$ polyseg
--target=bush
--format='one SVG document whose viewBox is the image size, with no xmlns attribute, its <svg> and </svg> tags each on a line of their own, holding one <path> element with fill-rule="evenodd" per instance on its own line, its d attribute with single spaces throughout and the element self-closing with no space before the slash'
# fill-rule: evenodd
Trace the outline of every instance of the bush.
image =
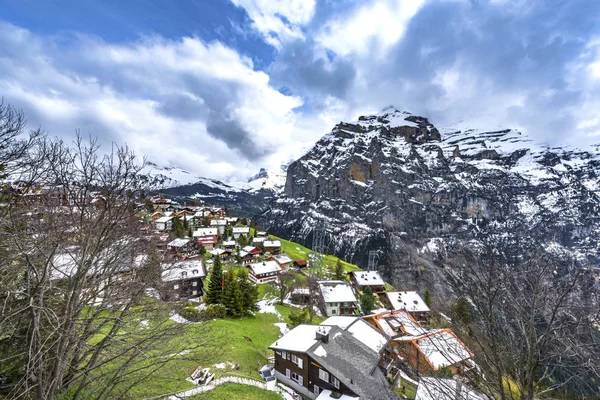
<svg viewBox="0 0 600 400">
<path fill-rule="evenodd" d="M 203 317 L 200 311 L 197 310 L 194 306 L 190 305 L 186 305 L 180 309 L 179 314 L 184 318 L 189 321 L 193 322 L 197 322 L 202 321 Z"/>
<path fill-rule="evenodd" d="M 226 316 L 226 307 L 220 304 L 216 304 L 212 305 L 208 305 L 201 313 L 204 318 L 204 319 L 208 319 L 223 318 Z"/>
</svg>

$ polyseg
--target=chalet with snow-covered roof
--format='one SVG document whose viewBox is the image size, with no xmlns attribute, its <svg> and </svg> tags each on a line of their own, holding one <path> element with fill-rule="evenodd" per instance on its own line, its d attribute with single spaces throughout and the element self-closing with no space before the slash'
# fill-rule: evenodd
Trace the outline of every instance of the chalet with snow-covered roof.
<svg viewBox="0 0 600 400">
<path fill-rule="evenodd" d="M 386 311 L 364 317 L 364 320 L 389 336 L 393 338 L 404 336 L 417 336 L 428 332 L 428 330 L 420 325 L 406 310 L 397 310 L 393 311 Z"/>
<path fill-rule="evenodd" d="M 248 265 L 249 273 L 249 279 L 255 283 L 276 282 L 279 274 L 283 271 L 282 270 L 277 262 L 273 261 L 261 261 L 263 262 L 253 263 Z"/>
<path fill-rule="evenodd" d="M 268 252 L 272 254 L 279 254 L 281 250 L 281 241 L 279 240 L 265 240 L 263 243 L 263 247 L 265 252 Z"/>
<path fill-rule="evenodd" d="M 180 256 L 186 256 L 196 254 L 197 251 L 196 244 L 192 239 L 188 238 L 177 238 L 167 244 L 167 250 Z"/>
<path fill-rule="evenodd" d="M 237 242 L 231 238 L 227 238 L 229 239 L 223 241 L 222 244 L 224 249 L 229 250 L 234 250 L 237 244 Z"/>
<path fill-rule="evenodd" d="M 394 348 L 400 358 L 406 362 L 415 372 L 425 375 L 429 375 L 444 367 L 448 368 L 455 374 L 462 374 L 466 371 L 472 369 L 474 365 L 471 360 L 473 354 L 450 329 L 437 329 L 415 336 L 401 336 L 393 339 Z"/>
<path fill-rule="evenodd" d="M 169 300 L 177 300 L 189 298 L 195 298 L 203 295 L 203 284 L 202 279 L 205 278 L 206 274 L 202 260 L 198 258 L 195 259 L 182 261 L 170 264 L 161 264 L 162 271 L 161 276 L 163 284 L 163 296 Z"/>
<path fill-rule="evenodd" d="M 195 237 L 195 240 L 199 249 L 202 245 L 203 246 L 205 250 L 209 251 L 214 249 L 218 242 L 217 240 L 217 236 L 198 236 L 200 237 Z"/>
<path fill-rule="evenodd" d="M 160 218 L 166 216 L 164 215 L 166 214 L 161 211 L 154 211 L 156 212 L 152 213 L 151 218 L 152 223 L 154 224 L 156 220 Z"/>
<path fill-rule="evenodd" d="M 350 326 L 345 329 L 337 325 L 300 325 L 279 339 L 268 348 L 275 351 L 274 373 L 278 381 L 293 389 L 305 398 L 313 400 L 334 399 L 370 399 L 374 400 L 397 399 L 379 366 L 381 355 L 376 349 L 382 342 L 372 343 L 369 336 L 379 334 L 368 326 L 361 326 L 362 320 L 353 332 L 349 331 Z M 366 345 L 363 341 L 367 341 L 371 345 Z"/>
<path fill-rule="evenodd" d="M 357 312 L 357 299 L 351 286 L 346 281 L 319 281 L 318 285 L 320 293 L 321 307 L 326 316 L 345 315 L 355 316 Z"/>
<path fill-rule="evenodd" d="M 290 293 L 290 299 L 291 303 L 299 305 L 304 305 L 309 304 L 310 300 L 310 289 L 308 288 L 304 288 L 298 287 L 300 288 L 293 288 Z"/>
<path fill-rule="evenodd" d="M 258 236 L 256 237 L 263 237 L 267 238 L 268 237 L 268 233 L 265 231 L 257 231 L 256 235 Z"/>
<path fill-rule="evenodd" d="M 214 248 L 210 250 L 206 252 L 208 253 L 215 257 L 219 257 L 223 260 L 224 260 L 228 259 L 231 255 L 231 250 L 227 250 L 222 248 Z"/>
<path fill-rule="evenodd" d="M 261 237 L 257 236 L 252 239 L 252 244 L 255 246 L 257 246 L 262 243 L 264 244 L 264 243 L 266 239 L 265 237 Z"/>
<path fill-rule="evenodd" d="M 174 216 L 162 216 L 164 217 L 157 218 L 154 222 L 154 226 L 157 231 L 169 231 L 172 229 Z"/>
<path fill-rule="evenodd" d="M 385 292 L 385 282 L 377 271 L 355 271 L 350 273 L 350 280 L 354 287 L 358 292 L 362 292 L 366 287 L 370 287 L 373 293 L 381 293 Z"/>
<path fill-rule="evenodd" d="M 216 237 L 219 233 L 219 232 L 218 228 L 214 227 L 210 228 L 208 227 L 204 227 L 202 228 L 198 228 L 193 232 L 193 236 L 194 238 L 198 237 L 207 236 L 214 236 Z"/>
<path fill-rule="evenodd" d="M 223 219 L 214 219 L 210 221 L 210 226 L 218 229 L 219 234 L 223 235 L 225 231 L 225 229 L 228 223 L 227 224 L 227 220 Z"/>
<path fill-rule="evenodd" d="M 246 226 L 242 226 L 244 227 L 233 227 L 232 229 L 234 238 L 237 240 L 242 236 L 249 237 L 250 233 L 250 228 Z"/>
<path fill-rule="evenodd" d="M 284 253 L 281 253 L 268 257 L 267 260 L 273 260 L 277 262 L 282 269 L 287 269 L 291 267 L 294 261 L 291 257 Z"/>
<path fill-rule="evenodd" d="M 400 292 L 388 292 L 380 294 L 380 298 L 383 304 L 390 310 L 406 310 L 418 320 L 422 321 L 428 319 L 431 310 L 416 291 L 402 291 Z"/>
</svg>

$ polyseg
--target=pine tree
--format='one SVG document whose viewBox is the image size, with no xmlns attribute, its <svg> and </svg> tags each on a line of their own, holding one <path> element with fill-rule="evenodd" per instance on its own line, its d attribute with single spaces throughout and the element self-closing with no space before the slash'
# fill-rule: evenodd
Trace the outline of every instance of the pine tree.
<svg viewBox="0 0 600 400">
<path fill-rule="evenodd" d="M 206 249 L 204 245 L 201 245 L 199 249 L 199 253 L 202 255 L 204 255 L 206 253 Z"/>
<path fill-rule="evenodd" d="M 460 323 L 467 325 L 471 323 L 473 319 L 472 311 L 472 307 L 470 303 L 466 298 L 461 296 L 457 301 L 457 302 L 452 305 L 452 310 L 453 318 L 457 320 Z"/>
<path fill-rule="evenodd" d="M 243 248 L 244 247 L 248 244 L 247 241 L 246 236 L 241 234 L 238 240 L 239 245 Z"/>
<path fill-rule="evenodd" d="M 242 297 L 236 275 L 233 269 L 230 269 L 224 273 L 223 277 L 224 285 L 222 299 L 221 303 L 226 307 L 228 315 L 237 316 L 241 315 L 243 312 L 243 304 Z"/>
<path fill-rule="evenodd" d="M 360 300 L 360 304 L 362 312 L 365 315 L 370 314 L 373 309 L 375 308 L 375 304 L 376 300 L 374 296 L 370 287 L 366 287 L 364 290 Z"/>
<path fill-rule="evenodd" d="M 256 303 L 258 299 L 258 287 L 251 282 L 248 277 L 248 273 L 245 271 L 240 271 L 238 274 L 238 285 L 240 289 L 243 307 L 244 311 L 257 311 L 259 308 Z"/>
<path fill-rule="evenodd" d="M 220 258 L 217 254 L 214 258 L 213 265 L 208 286 L 208 290 L 207 294 L 205 298 L 206 303 L 211 304 L 217 304 L 221 302 L 222 294 L 222 290 L 223 276 L 221 263 Z"/>
<path fill-rule="evenodd" d="M 338 259 L 335 266 L 334 273 L 334 279 L 337 280 L 345 280 L 345 273 L 344 268 L 341 262 L 342 261 Z"/>
<path fill-rule="evenodd" d="M 430 290 L 427 287 L 424 293 L 424 297 L 423 299 L 426 305 L 430 308 L 432 307 L 432 298 Z"/>
<path fill-rule="evenodd" d="M 288 318 L 289 319 L 288 328 L 291 329 L 295 328 L 299 325 L 304 324 L 308 322 L 308 313 L 306 309 L 296 308 L 298 307 L 293 307 Z"/>
</svg>

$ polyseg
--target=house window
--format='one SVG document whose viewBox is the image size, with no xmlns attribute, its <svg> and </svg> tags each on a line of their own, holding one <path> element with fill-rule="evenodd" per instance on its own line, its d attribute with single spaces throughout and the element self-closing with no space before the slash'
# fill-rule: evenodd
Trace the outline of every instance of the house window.
<svg viewBox="0 0 600 400">
<path fill-rule="evenodd" d="M 197 285 L 197 281 L 193 281 L 192 284 L 193 287 L 196 287 Z"/>
<path fill-rule="evenodd" d="M 181 277 L 187 277 L 187 271 L 182 271 L 181 275 L 183 276 Z"/>
<path fill-rule="evenodd" d="M 315 395 L 319 395 L 320 392 L 320 388 L 316 385 L 314 385 L 313 391 Z"/>
<path fill-rule="evenodd" d="M 286 359 L 287 357 L 287 353 L 286 351 L 282 351 L 281 356 L 282 354 L 282 358 Z"/>
<path fill-rule="evenodd" d="M 331 311 L 332 315 L 335 315 L 336 314 L 336 310 L 334 309 L 332 310 Z"/>
<path fill-rule="evenodd" d="M 301 370 L 303 367 L 303 360 L 295 355 L 292 355 L 291 357 L 291 361 L 298 365 L 298 366 Z"/>
<path fill-rule="evenodd" d="M 303 377 L 292 371 L 290 375 L 290 378 L 295 381 L 301 385 L 303 385 Z"/>
<path fill-rule="evenodd" d="M 192 295 L 197 295 L 197 291 L 195 289 L 193 292 L 192 290 Z"/>
<path fill-rule="evenodd" d="M 175 291 L 176 290 L 179 289 L 179 285 L 177 284 L 175 285 L 174 286 Z"/>
<path fill-rule="evenodd" d="M 332 384 L 338 389 L 339 389 L 340 383 L 338 379 L 332 376 L 331 377 L 331 384 Z"/>
<path fill-rule="evenodd" d="M 329 373 L 323 370 L 319 369 L 319 378 L 324 381 L 327 382 L 329 382 Z"/>
</svg>

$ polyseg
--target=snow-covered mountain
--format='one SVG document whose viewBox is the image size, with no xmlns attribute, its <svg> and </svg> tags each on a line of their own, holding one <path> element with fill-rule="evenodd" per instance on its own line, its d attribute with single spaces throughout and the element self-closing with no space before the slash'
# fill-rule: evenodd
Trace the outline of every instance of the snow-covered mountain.
<svg viewBox="0 0 600 400">
<path fill-rule="evenodd" d="M 357 121 L 340 123 L 318 141 L 310 151 L 289 166 L 284 194 L 272 203 L 262 222 L 274 232 L 310 245 L 314 228 L 323 223 L 328 233 L 328 251 L 347 258 L 366 267 L 369 250 L 378 249 L 380 262 L 385 265 L 391 278 L 407 277 L 397 271 L 402 268 L 422 268 L 429 272 L 408 274 L 412 277 L 429 275 L 431 281 L 436 281 L 436 263 L 450 247 L 485 238 L 512 243 L 524 240 L 558 251 L 570 251 L 593 262 L 597 260 L 600 235 L 600 199 L 598 191 L 600 156 L 597 147 L 583 151 L 569 147 L 549 147 L 534 141 L 522 132 L 510 129 L 474 129 L 465 124 L 437 128 L 425 118 L 396 110 L 387 110 L 375 115 L 359 117 Z M 411 286 L 427 286 L 422 282 L 414 281 Z M 421 265 L 413 265 L 418 257 Z"/>
<path fill-rule="evenodd" d="M 282 166 L 277 170 L 271 170 L 261 169 L 259 173 L 252 177 L 246 182 L 231 182 L 227 183 L 217 180 L 203 177 L 177 167 L 161 167 L 149 161 L 142 172 L 142 176 L 146 179 L 149 190 L 176 197 L 181 197 L 188 200 L 198 200 L 204 203 L 213 205 L 220 205 L 249 212 L 257 212 L 262 211 L 274 196 L 282 192 L 285 184 L 287 166 Z"/>
</svg>

